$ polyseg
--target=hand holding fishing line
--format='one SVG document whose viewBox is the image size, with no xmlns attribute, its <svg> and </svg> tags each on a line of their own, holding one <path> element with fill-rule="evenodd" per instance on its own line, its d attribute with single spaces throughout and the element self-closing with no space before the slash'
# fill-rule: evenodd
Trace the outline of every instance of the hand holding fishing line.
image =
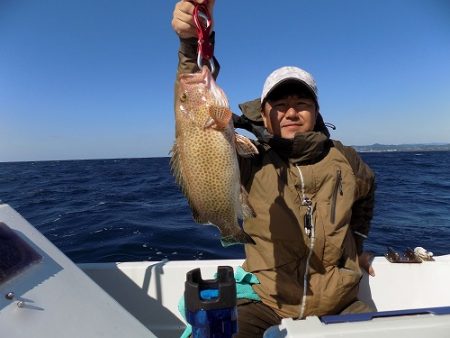
<svg viewBox="0 0 450 338">
<path fill-rule="evenodd" d="M 213 11 L 215 0 L 184 0 L 177 3 L 173 13 L 172 26 L 174 30 L 180 38 L 187 38 L 198 37 L 197 29 L 196 25 L 194 21 L 194 10 L 197 4 L 198 5 L 204 6 L 207 10 L 211 24 L 209 31 L 210 35 L 212 31 L 213 21 Z"/>
<path fill-rule="evenodd" d="M 197 58 L 197 64 L 200 70 L 204 65 L 209 63 L 209 67 L 212 73 L 215 70 L 213 58 L 213 53 L 214 47 L 210 40 L 210 36 L 212 32 L 213 23 L 212 16 L 212 12 L 214 1 L 202 0 L 198 0 L 194 1 L 182 1 L 176 4 L 173 16 L 172 25 L 174 29 L 181 38 L 197 37 L 198 41 Z"/>
</svg>

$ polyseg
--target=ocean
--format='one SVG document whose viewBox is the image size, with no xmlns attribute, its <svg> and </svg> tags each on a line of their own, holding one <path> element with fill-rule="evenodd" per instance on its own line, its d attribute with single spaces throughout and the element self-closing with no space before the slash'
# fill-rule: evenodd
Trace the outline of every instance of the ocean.
<svg viewBox="0 0 450 338">
<path fill-rule="evenodd" d="M 223 248 L 220 243 L 218 230 L 212 226 L 199 225 L 193 222 L 186 200 L 175 183 L 169 169 L 169 158 L 86 160 L 0 163 L 0 200 L 11 205 L 51 241 L 75 262 L 108 262 L 119 261 L 212 259 L 244 257 L 243 247 L 239 245 Z M 360 153 L 363 158 L 375 172 L 377 181 L 375 214 L 372 223 L 371 231 L 365 247 L 378 255 L 384 255 L 388 245 L 401 252 L 410 247 L 422 246 L 436 255 L 450 254 L 450 152 L 386 152 L 382 153 Z"/>
</svg>

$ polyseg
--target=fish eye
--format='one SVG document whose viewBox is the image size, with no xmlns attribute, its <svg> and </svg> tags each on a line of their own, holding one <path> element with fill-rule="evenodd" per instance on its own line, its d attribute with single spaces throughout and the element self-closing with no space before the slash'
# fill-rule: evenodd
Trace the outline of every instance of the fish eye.
<svg viewBox="0 0 450 338">
<path fill-rule="evenodd" d="M 180 97 L 180 101 L 183 102 L 185 102 L 187 98 L 187 93 L 184 92 Z"/>
</svg>

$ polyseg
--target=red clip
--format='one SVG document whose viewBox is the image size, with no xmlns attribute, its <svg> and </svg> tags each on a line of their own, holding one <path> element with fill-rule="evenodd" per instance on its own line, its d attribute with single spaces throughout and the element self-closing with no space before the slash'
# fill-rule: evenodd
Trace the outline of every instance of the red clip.
<svg viewBox="0 0 450 338">
<path fill-rule="evenodd" d="M 207 6 L 207 0 L 202 4 L 195 4 L 193 15 L 194 22 L 197 29 L 198 41 L 198 57 L 197 61 L 199 68 L 202 68 L 204 60 L 209 62 L 211 68 L 211 72 L 215 71 L 214 70 L 213 53 L 213 46 L 209 39 L 211 31 L 212 25 L 212 20 L 209 12 Z"/>
</svg>

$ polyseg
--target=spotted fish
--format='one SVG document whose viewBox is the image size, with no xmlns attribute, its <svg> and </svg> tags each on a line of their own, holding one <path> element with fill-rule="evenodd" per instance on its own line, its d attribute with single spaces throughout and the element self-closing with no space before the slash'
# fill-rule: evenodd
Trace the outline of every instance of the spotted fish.
<svg viewBox="0 0 450 338">
<path fill-rule="evenodd" d="M 239 243 L 255 243 L 252 239 L 240 226 L 238 221 L 250 217 L 254 217 L 254 211 L 248 203 L 245 190 L 240 183 L 240 176 L 237 153 L 242 156 L 252 156 L 258 152 L 256 148 L 250 140 L 243 136 L 235 133 L 232 121 L 232 116 L 226 95 L 216 83 L 208 69 L 205 65 L 199 73 L 180 74 L 175 101 L 176 138 L 172 149 L 171 168 L 176 179 L 187 199 L 195 221 L 204 224 L 213 224 L 220 229 L 222 246 L 227 246 Z"/>
</svg>

